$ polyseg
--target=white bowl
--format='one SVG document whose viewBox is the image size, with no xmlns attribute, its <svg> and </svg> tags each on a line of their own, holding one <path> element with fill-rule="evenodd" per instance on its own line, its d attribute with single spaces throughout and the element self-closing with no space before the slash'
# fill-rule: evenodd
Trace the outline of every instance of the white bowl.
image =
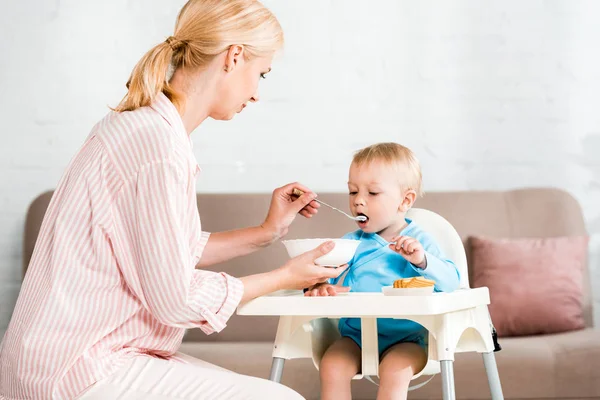
<svg viewBox="0 0 600 400">
<path fill-rule="evenodd" d="M 434 290 L 434 286 L 414 288 L 395 288 L 392 286 L 386 286 L 382 288 L 383 294 L 387 296 L 420 296 L 431 295 Z"/>
<path fill-rule="evenodd" d="M 306 252 L 314 249 L 323 243 L 328 241 L 332 241 L 335 243 L 335 247 L 327 254 L 316 259 L 315 264 L 328 267 L 337 267 L 351 261 L 360 243 L 360 240 L 344 239 L 336 239 L 316 238 L 314 239 L 306 239 L 286 240 L 282 241 L 290 257 L 293 258 Z"/>
</svg>

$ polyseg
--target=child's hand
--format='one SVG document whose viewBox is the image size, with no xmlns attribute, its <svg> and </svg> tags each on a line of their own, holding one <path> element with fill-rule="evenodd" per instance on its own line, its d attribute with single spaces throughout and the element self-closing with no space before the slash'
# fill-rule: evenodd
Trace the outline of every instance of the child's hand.
<svg viewBox="0 0 600 400">
<path fill-rule="evenodd" d="M 303 294 L 308 297 L 317 296 L 334 296 L 338 293 L 342 293 L 350 291 L 350 287 L 339 286 L 337 285 L 333 285 L 326 283 L 321 283 L 313 286 L 307 291 Z"/>
<path fill-rule="evenodd" d="M 397 236 L 390 241 L 392 242 L 396 242 L 389 245 L 390 249 L 401 255 L 408 261 L 419 268 L 424 269 L 427 265 L 424 249 L 421 243 L 416 239 L 406 236 Z"/>
</svg>

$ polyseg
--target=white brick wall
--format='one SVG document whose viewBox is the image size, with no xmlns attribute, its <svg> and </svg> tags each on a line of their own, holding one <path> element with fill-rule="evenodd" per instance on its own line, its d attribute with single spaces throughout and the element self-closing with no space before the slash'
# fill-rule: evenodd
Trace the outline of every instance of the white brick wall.
<svg viewBox="0 0 600 400">
<path fill-rule="evenodd" d="M 598 53 L 600 1 L 442 1 L 271 0 L 264 2 L 276 12 L 287 34 L 286 51 L 275 61 L 273 73 L 261 84 L 262 100 L 229 123 L 209 121 L 194 133 L 195 150 L 204 170 L 199 183 L 200 191 L 268 191 L 290 180 L 299 180 L 319 191 L 344 190 L 350 151 L 374 141 L 396 140 L 416 149 L 424 168 L 426 190 L 502 189 L 529 186 L 557 186 L 571 191 L 582 204 L 592 239 L 590 264 L 596 290 L 596 317 L 600 317 L 600 158 L 600 57 Z M 26 207 L 37 194 L 54 187 L 69 160 L 98 119 L 121 98 L 128 73 L 144 51 L 170 34 L 177 11 L 184 1 L 151 0 L 55 1 L 34 0 L 26 2 L 4 2 L 0 16 L 0 119 L 3 125 L 0 161 L 0 332 L 6 327 L 19 289 L 22 227 Z"/>
</svg>

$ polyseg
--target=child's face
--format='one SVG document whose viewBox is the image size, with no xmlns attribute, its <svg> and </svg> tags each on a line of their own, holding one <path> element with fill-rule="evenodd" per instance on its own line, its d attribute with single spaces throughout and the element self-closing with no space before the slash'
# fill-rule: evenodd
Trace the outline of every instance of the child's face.
<svg viewBox="0 0 600 400">
<path fill-rule="evenodd" d="M 359 226 L 364 232 L 396 235 L 404 224 L 404 215 L 414 201 L 414 197 L 407 202 L 407 191 L 402 191 L 397 172 L 393 167 L 377 161 L 358 166 L 353 163 L 350 168 L 348 185 L 350 210 L 354 216 L 365 215 L 368 219 L 364 222 L 358 222 Z"/>
</svg>

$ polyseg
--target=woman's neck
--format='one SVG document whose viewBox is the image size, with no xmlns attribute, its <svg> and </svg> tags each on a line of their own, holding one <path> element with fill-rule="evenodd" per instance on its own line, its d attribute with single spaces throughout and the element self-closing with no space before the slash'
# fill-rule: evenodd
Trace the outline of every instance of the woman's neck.
<svg viewBox="0 0 600 400">
<path fill-rule="evenodd" d="M 190 74 L 182 70 L 177 70 L 171 79 L 170 84 L 176 92 L 183 96 L 183 101 L 180 107 L 179 112 L 188 135 L 198 127 L 202 122 L 208 118 L 211 112 L 211 108 L 214 90 L 206 71 L 203 73 Z"/>
</svg>

